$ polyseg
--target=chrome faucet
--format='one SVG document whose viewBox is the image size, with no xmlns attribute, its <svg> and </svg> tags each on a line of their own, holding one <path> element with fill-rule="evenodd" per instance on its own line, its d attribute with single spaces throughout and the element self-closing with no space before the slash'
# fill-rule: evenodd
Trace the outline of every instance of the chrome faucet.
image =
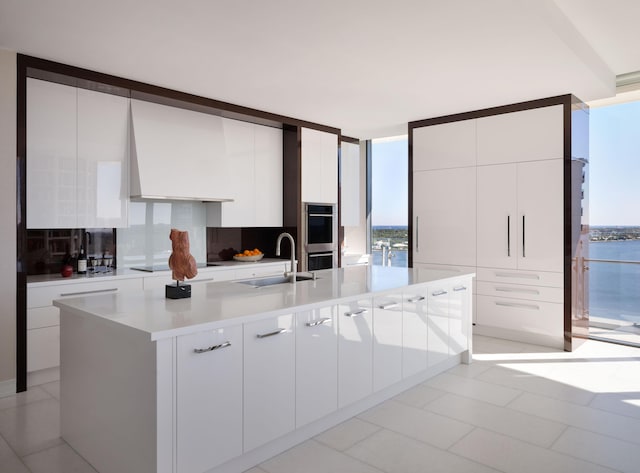
<svg viewBox="0 0 640 473">
<path fill-rule="evenodd" d="M 291 250 L 291 272 L 289 273 L 291 282 L 294 283 L 296 282 L 296 272 L 295 249 L 295 244 L 294 239 L 290 233 L 284 232 L 277 237 L 276 248 L 276 256 L 281 256 L 281 242 L 284 237 L 286 237 L 290 240 Z"/>
</svg>

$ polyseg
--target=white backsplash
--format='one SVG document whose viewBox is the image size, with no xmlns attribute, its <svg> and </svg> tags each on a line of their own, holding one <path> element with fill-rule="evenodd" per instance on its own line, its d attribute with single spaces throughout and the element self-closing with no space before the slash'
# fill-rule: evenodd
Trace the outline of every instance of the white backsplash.
<svg viewBox="0 0 640 473">
<path fill-rule="evenodd" d="M 117 268 L 137 266 L 161 265 L 166 264 L 171 253 L 170 229 L 175 228 L 189 233 L 190 251 L 198 263 L 206 263 L 206 204 L 199 202 L 166 201 L 168 202 L 131 202 L 129 209 L 129 227 L 117 229 L 116 245 L 117 249 Z"/>
</svg>

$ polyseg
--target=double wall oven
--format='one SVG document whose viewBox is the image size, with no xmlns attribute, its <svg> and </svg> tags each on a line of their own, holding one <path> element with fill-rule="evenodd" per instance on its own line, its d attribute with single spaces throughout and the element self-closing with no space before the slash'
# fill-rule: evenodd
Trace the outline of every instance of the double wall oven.
<svg viewBox="0 0 640 473">
<path fill-rule="evenodd" d="M 310 203 L 304 203 L 304 209 L 302 235 L 302 260 L 300 265 L 302 271 L 312 271 L 337 267 L 337 252 L 338 244 L 337 217 L 336 206 L 332 204 Z"/>
</svg>

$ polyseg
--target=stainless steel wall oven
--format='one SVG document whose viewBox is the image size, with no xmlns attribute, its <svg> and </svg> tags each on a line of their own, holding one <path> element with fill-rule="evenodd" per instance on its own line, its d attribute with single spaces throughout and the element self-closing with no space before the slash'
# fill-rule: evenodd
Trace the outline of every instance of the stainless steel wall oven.
<svg viewBox="0 0 640 473">
<path fill-rule="evenodd" d="M 337 250 L 338 246 L 337 217 L 336 206 L 332 204 L 310 203 L 305 203 L 304 208 L 302 238 L 302 260 L 299 267 L 303 271 L 312 271 L 337 267 Z"/>
</svg>

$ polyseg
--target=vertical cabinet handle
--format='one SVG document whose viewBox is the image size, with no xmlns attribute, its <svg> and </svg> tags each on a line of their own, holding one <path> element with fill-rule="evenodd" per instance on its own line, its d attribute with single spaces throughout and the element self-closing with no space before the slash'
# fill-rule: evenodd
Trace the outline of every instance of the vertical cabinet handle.
<svg viewBox="0 0 640 473">
<path fill-rule="evenodd" d="M 416 238 L 416 242 L 415 246 L 416 248 L 416 252 L 419 252 L 419 216 L 416 216 L 416 233 L 415 231 Z"/>
<path fill-rule="evenodd" d="M 525 220 L 525 215 L 523 215 L 522 220 L 522 256 L 525 257 L 526 257 L 526 251 L 525 253 L 526 243 L 526 239 Z"/>
<path fill-rule="evenodd" d="M 231 343 L 228 341 L 226 341 L 221 344 L 212 346 L 205 348 L 198 348 L 194 349 L 194 353 L 200 354 L 224 348 L 231 346 Z"/>
<path fill-rule="evenodd" d="M 507 256 L 510 257 L 510 215 L 508 215 L 507 218 Z"/>
<path fill-rule="evenodd" d="M 257 334 L 257 338 L 261 339 L 277 335 L 283 333 L 287 331 L 287 329 L 283 328 L 279 329 L 278 329 L 271 332 L 261 334 Z"/>
</svg>

